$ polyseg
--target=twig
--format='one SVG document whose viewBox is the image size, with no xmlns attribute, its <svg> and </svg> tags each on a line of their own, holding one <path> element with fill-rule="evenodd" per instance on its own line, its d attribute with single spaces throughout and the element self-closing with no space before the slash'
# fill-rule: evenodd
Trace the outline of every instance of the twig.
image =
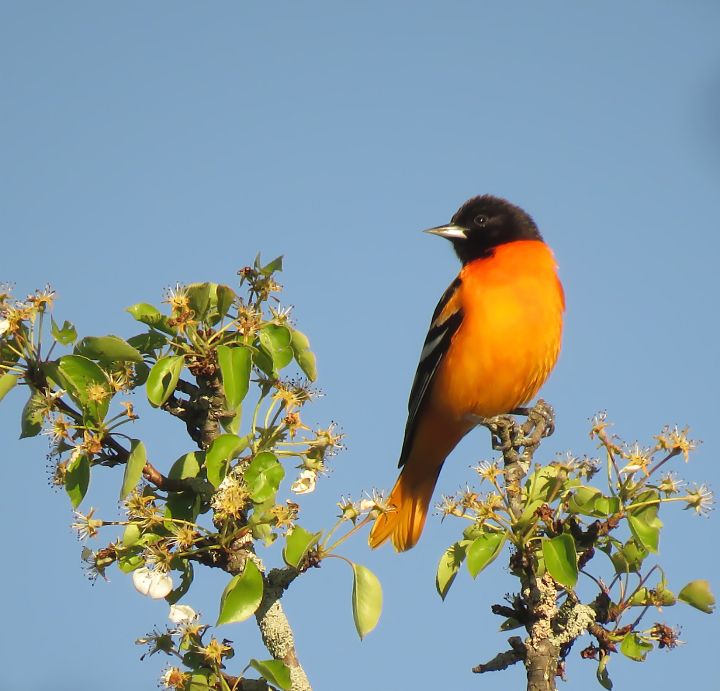
<svg viewBox="0 0 720 691">
<path fill-rule="evenodd" d="M 478 665 L 472 668 L 472 672 L 479 674 L 489 672 L 505 670 L 512 665 L 525 659 L 525 646 L 520 637 L 512 637 L 507 640 L 512 649 L 498 654 L 492 659 L 486 663 Z"/>
</svg>

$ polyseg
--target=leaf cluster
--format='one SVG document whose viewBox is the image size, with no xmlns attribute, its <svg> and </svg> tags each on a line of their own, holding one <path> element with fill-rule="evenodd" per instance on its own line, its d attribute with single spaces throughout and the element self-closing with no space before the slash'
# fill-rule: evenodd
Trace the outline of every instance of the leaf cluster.
<svg viewBox="0 0 720 691">
<path fill-rule="evenodd" d="M 331 458 L 342 446 L 342 434 L 332 425 L 314 429 L 303 422 L 304 407 L 315 398 L 316 359 L 306 335 L 294 326 L 289 311 L 279 306 L 277 273 L 283 269 L 281 257 L 265 265 L 258 259 L 239 273 L 244 295 L 224 284 L 196 283 L 168 290 L 164 309 L 148 303 L 135 304 L 126 310 L 144 329 L 126 339 L 113 335 L 79 337 L 73 323 L 48 320 L 55 294 L 46 289 L 17 302 L 7 293 L 0 294 L 0 400 L 18 385 L 28 388 L 28 399 L 21 414 L 21 437 L 33 437 L 44 431 L 50 438 L 54 483 L 64 488 L 75 510 L 87 499 L 93 475 L 103 468 L 121 467 L 120 495 L 126 515 L 120 520 L 100 520 L 93 509 L 77 514 L 75 526 L 82 538 L 94 538 L 105 527 L 121 526 L 122 536 L 99 550 L 84 548 L 83 557 L 91 577 L 103 576 L 112 565 L 131 575 L 141 593 L 176 604 L 189 594 L 198 566 L 222 569 L 231 576 L 220 599 L 217 626 L 260 617 L 261 604 L 280 597 L 293 580 L 333 553 L 345 539 L 370 519 L 371 505 L 350 516 L 343 513 L 331 531 L 307 532 L 299 523 L 301 495 L 312 492 Z M 151 407 L 181 420 L 194 446 L 172 463 L 156 460 L 143 441 L 124 432 L 140 418 L 130 394 L 143 391 Z M 366 568 L 349 562 L 353 571 L 352 610 L 359 636 L 365 636 L 378 622 L 382 598 L 379 582 Z M 232 654 L 201 660 L 196 656 L 205 627 L 190 646 L 186 637 L 178 652 L 188 672 L 177 672 L 187 686 L 196 675 L 211 675 L 218 689 L 228 684 L 223 662 Z M 286 689 L 283 659 L 249 663 L 271 685 Z M 259 553 L 279 539 L 284 541 L 284 567 L 268 572 Z M 289 488 L 294 498 L 283 501 L 279 497 L 289 472 L 296 474 Z M 347 533 L 331 544 L 331 538 L 341 526 L 349 526 Z M 302 376 L 287 379 L 286 371 L 293 366 Z"/>
<path fill-rule="evenodd" d="M 483 463 L 475 469 L 488 491 L 470 489 L 443 500 L 442 514 L 467 520 L 462 538 L 449 547 L 441 557 L 436 574 L 437 592 L 445 599 L 463 563 L 474 579 L 510 545 L 509 568 L 522 584 L 518 593 L 508 598 L 510 606 L 495 605 L 492 610 L 503 618 L 502 631 L 524 626 L 531 635 L 537 622 L 536 603 L 526 595 L 549 575 L 560 605 L 552 616 L 553 640 L 559 645 L 561 662 L 582 633 L 589 633 L 595 640 L 580 653 L 584 659 L 598 659 L 597 677 L 602 686 L 612 688 L 606 667 L 612 653 L 619 652 L 633 660 L 642 662 L 653 649 L 672 649 L 678 642 L 676 631 L 662 622 L 644 623 L 647 614 L 683 602 L 709 614 L 716 603 L 706 580 L 698 579 L 686 584 L 677 594 L 669 588 L 664 569 L 650 558 L 657 556 L 663 524 L 659 516 L 662 506 L 677 503 L 702 515 L 712 506 L 712 495 L 704 485 L 688 488 L 672 473 L 665 472 L 670 461 L 688 457 L 696 445 L 684 430 L 664 428 L 648 448 L 628 444 L 609 434 L 604 414 L 593 421 L 591 436 L 599 442 L 604 461 L 569 456 L 528 471 L 518 494 L 510 484 L 508 468 L 518 454 L 504 453 L 504 462 Z M 581 630 L 570 631 L 580 612 L 587 620 Z M 590 596 L 583 603 L 578 590 L 581 577 Z M 604 488 L 592 484 L 595 477 L 605 477 Z M 606 556 L 599 564 L 597 555 Z"/>
</svg>

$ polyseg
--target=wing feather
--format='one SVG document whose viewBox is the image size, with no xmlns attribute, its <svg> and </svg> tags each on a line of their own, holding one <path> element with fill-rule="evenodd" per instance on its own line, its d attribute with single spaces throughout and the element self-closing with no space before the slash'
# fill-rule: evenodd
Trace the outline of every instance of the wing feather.
<svg viewBox="0 0 720 691">
<path fill-rule="evenodd" d="M 429 330 L 423 345 L 418 366 L 412 386 L 408 403 L 408 416 L 400 459 L 399 468 L 404 465 L 410 452 L 416 427 L 422 411 L 435 374 L 447 351 L 453 336 L 462 322 L 462 314 L 459 293 L 461 280 L 458 276 L 443 294 L 434 311 Z"/>
</svg>

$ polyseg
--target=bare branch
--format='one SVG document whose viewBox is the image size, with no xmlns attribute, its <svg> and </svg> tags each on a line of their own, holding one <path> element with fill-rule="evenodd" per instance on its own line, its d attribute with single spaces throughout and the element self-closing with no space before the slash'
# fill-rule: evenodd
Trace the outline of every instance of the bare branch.
<svg viewBox="0 0 720 691">
<path fill-rule="evenodd" d="M 492 659 L 486 663 L 478 665 L 472 668 L 472 672 L 479 674 L 489 672 L 504 670 L 516 663 L 525 659 L 525 646 L 519 637 L 512 637 L 507 641 L 511 646 L 510 650 L 498 654 Z"/>
</svg>

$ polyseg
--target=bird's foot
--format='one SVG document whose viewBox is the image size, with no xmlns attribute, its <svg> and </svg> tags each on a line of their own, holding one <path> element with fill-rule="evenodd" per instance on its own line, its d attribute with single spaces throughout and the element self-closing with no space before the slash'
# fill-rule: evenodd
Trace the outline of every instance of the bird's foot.
<svg viewBox="0 0 720 691">
<path fill-rule="evenodd" d="M 539 399 L 535 406 L 528 410 L 527 417 L 528 419 L 526 423 L 528 436 L 535 432 L 539 433 L 538 441 L 543 438 L 551 436 L 555 430 L 555 413 L 553 407 L 543 399 Z"/>
<path fill-rule="evenodd" d="M 491 417 L 486 417 L 471 415 L 467 419 L 474 424 L 484 426 L 490 431 L 493 450 L 504 452 L 511 449 L 513 445 L 514 430 L 516 423 L 510 415 L 499 415 Z"/>
<path fill-rule="evenodd" d="M 519 454 L 521 449 L 529 450 L 531 455 L 540 442 L 542 438 L 550 436 L 554 431 L 554 411 L 551 405 L 541 399 L 531 408 L 522 407 L 514 409 L 511 413 L 492 417 L 468 416 L 468 420 L 474 424 L 483 426 L 490 430 L 493 450 L 501 451 L 505 456 Z M 511 415 L 522 415 L 528 419 L 521 425 Z"/>
</svg>

